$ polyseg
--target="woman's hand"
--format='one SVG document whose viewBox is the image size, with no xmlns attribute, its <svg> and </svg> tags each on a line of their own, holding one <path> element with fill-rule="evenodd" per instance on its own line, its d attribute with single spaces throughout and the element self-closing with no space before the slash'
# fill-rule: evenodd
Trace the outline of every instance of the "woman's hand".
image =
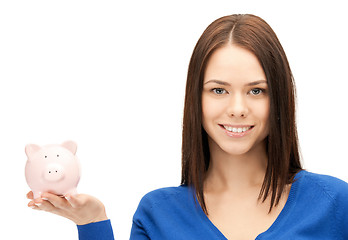
<svg viewBox="0 0 348 240">
<path fill-rule="evenodd" d="M 27 195 L 27 198 L 33 200 L 28 203 L 28 207 L 30 207 L 36 210 L 42 210 L 56 214 L 72 220 L 75 224 L 80 225 L 106 220 L 108 219 L 105 212 L 105 208 L 102 202 L 95 198 L 91 196 L 85 194 L 69 195 L 62 197 L 52 194 L 48 193 L 43 193 L 41 198 L 33 199 L 33 192 L 29 192 Z"/>
</svg>

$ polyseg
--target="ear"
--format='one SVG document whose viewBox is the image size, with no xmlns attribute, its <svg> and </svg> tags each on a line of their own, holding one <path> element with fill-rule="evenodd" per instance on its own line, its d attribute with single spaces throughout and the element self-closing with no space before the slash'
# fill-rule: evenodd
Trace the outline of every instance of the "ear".
<svg viewBox="0 0 348 240">
<path fill-rule="evenodd" d="M 65 141 L 67 142 L 63 142 L 61 145 L 65 148 L 67 149 L 75 155 L 77 150 L 77 144 L 75 142 L 71 141 Z"/>
<path fill-rule="evenodd" d="M 27 154 L 28 158 L 33 154 L 41 149 L 41 147 L 37 145 L 33 144 L 28 144 L 27 146 L 26 144 L 25 150 L 26 156 Z"/>
</svg>

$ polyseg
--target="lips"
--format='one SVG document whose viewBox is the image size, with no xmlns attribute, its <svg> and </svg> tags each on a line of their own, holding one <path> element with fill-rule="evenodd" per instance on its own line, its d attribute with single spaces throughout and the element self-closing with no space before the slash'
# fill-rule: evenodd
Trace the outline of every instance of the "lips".
<svg viewBox="0 0 348 240">
<path fill-rule="evenodd" d="M 230 132 L 237 133 L 241 133 L 246 132 L 255 126 L 251 125 L 225 125 L 219 124 L 219 126 Z"/>
<path fill-rule="evenodd" d="M 224 131 L 227 135 L 228 136 L 234 138 L 241 138 L 245 136 L 250 134 L 252 131 L 254 127 L 254 125 L 220 125 L 219 123 L 219 125 Z"/>
</svg>

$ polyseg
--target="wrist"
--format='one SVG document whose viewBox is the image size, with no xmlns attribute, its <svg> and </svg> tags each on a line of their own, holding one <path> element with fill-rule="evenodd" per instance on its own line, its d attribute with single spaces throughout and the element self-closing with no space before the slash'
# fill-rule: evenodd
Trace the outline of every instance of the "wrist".
<svg viewBox="0 0 348 240">
<path fill-rule="evenodd" d="M 98 222 L 108 220 L 108 218 L 105 212 L 105 211 L 102 213 L 91 222 Z"/>
<path fill-rule="evenodd" d="M 74 221 L 76 225 L 86 225 L 92 223 L 100 222 L 103 221 L 108 220 L 108 218 L 104 210 L 103 212 L 99 214 L 99 215 L 94 218 L 90 219 L 81 219 Z"/>
</svg>

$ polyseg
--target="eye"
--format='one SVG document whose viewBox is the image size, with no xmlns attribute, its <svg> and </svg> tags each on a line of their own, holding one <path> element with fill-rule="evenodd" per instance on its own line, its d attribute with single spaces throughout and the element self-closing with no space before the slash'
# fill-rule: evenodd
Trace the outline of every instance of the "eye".
<svg viewBox="0 0 348 240">
<path fill-rule="evenodd" d="M 257 88 L 255 88 L 250 91 L 253 95 L 260 95 L 260 94 L 265 92 L 265 89 Z"/>
<path fill-rule="evenodd" d="M 59 157 L 59 154 L 57 154 L 57 157 Z"/>
<path fill-rule="evenodd" d="M 222 94 L 226 93 L 226 90 L 222 88 L 213 88 L 211 91 L 218 95 L 222 95 Z"/>
<path fill-rule="evenodd" d="M 44 157 L 47 158 L 47 156 Z"/>
</svg>

